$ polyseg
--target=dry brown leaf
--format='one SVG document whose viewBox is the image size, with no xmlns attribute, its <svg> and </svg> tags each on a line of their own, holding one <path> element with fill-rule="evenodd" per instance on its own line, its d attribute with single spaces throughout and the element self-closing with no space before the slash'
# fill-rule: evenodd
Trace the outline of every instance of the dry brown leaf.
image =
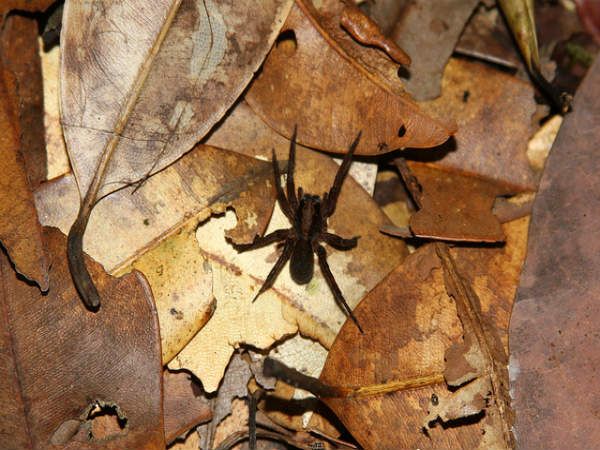
<svg viewBox="0 0 600 450">
<path fill-rule="evenodd" d="M 191 0 L 158 0 L 153 3 L 139 0 L 129 0 L 120 2 L 67 2 L 64 9 L 61 39 L 61 119 L 70 159 L 82 199 L 80 210 L 69 234 L 69 261 L 76 285 L 87 307 L 97 308 L 101 301 L 81 261 L 82 241 L 91 210 L 103 196 L 162 169 L 191 148 L 224 114 L 245 87 L 262 62 L 291 6 L 291 0 L 274 0 L 258 3 L 250 1 L 243 6 L 239 2 L 195 2 Z"/>
<path fill-rule="evenodd" d="M 37 187 L 42 182 L 46 180 L 46 156 L 43 120 L 44 115 L 43 88 L 38 39 L 38 22 L 33 18 L 13 14 L 6 18 L 0 38 L 0 57 L 6 70 L 14 75 L 16 82 L 15 123 L 21 144 L 20 151 L 23 156 L 29 182 L 32 189 Z"/>
<path fill-rule="evenodd" d="M 493 242 L 504 241 L 504 236 L 499 221 L 492 213 L 491 209 L 496 197 L 510 193 L 507 187 L 491 181 L 459 172 L 444 170 L 425 164 L 413 162 L 406 162 L 411 171 L 417 178 L 419 183 L 422 188 L 421 207 L 416 213 L 412 215 L 409 222 L 411 231 L 415 236 L 454 241 Z"/>
<path fill-rule="evenodd" d="M 442 77 L 444 68 L 450 57 L 466 23 L 480 0 L 441 1 L 437 0 L 416 0 L 408 3 L 397 21 L 392 34 L 394 41 L 411 55 L 412 63 L 404 80 L 408 93 L 418 100 L 429 100 L 439 97 L 441 91 Z"/>
<path fill-rule="evenodd" d="M 537 178 L 530 166 L 526 154 L 528 141 L 535 130 L 532 119 L 536 109 L 532 86 L 516 78 L 478 63 L 452 58 L 446 66 L 442 83 L 442 96 L 437 100 L 419 103 L 420 108 L 434 117 L 438 114 L 450 115 L 457 121 L 459 129 L 454 139 L 434 151 L 429 151 L 413 156 L 444 166 L 469 172 L 504 183 L 517 191 L 535 190 Z M 405 157 L 413 160 L 412 152 Z"/>
<path fill-rule="evenodd" d="M 360 398 L 324 399 L 360 444 L 365 448 L 495 448 L 507 444 L 497 440 L 498 422 L 490 410 L 494 402 L 486 391 L 484 397 L 478 396 L 489 383 L 484 376 L 454 397 L 445 398 L 451 393 L 444 387 L 442 374 L 447 368 L 444 358 L 447 348 L 462 341 L 463 328 L 458 318 L 455 303 L 447 294 L 440 261 L 432 247 L 427 245 L 413 254 L 366 297 L 354 312 L 362 323 L 377 322 L 380 331 L 362 336 L 348 324 L 341 331 L 331 350 L 320 380 L 332 385 L 350 387 L 379 385 L 390 386 L 411 380 L 415 382 L 437 374 L 438 383 L 419 388 Z M 525 254 L 528 220 L 524 218 L 502 225 L 507 238 L 505 247 L 455 247 L 450 250 L 456 265 L 481 301 L 481 315 L 493 318 L 495 331 L 506 350 L 508 340 L 508 321 L 521 267 Z M 444 413 L 453 418 L 462 410 L 462 417 L 474 413 L 472 420 L 446 427 L 433 426 L 426 435 L 421 431 L 428 413 Z M 482 405 L 481 398 L 485 399 L 485 416 L 476 415 Z M 435 409 L 430 401 L 433 393 L 438 405 Z"/>
<path fill-rule="evenodd" d="M 373 75 L 342 48 L 319 23 L 319 17 L 311 13 L 310 2 L 297 1 L 284 25 L 277 45 L 271 51 L 259 75 L 253 82 L 246 95 L 246 99 L 253 109 L 272 127 L 279 133 L 287 137 L 291 136 L 294 126 L 298 125 L 298 143 L 312 147 L 340 153 L 345 152 L 359 130 L 364 130 L 356 151 L 357 154 L 379 154 L 399 148 L 412 147 L 429 147 L 441 144 L 456 130 L 452 127 L 443 125 L 424 114 L 408 98 L 398 94 L 379 76 Z M 388 63 L 388 57 L 377 50 L 369 49 Z"/>
<path fill-rule="evenodd" d="M 166 370 L 163 373 L 163 400 L 165 440 L 167 444 L 171 443 L 177 438 L 199 424 L 211 420 L 212 413 L 206 401 L 199 394 L 201 387 L 190 375 L 184 372 L 177 373 Z"/>
<path fill-rule="evenodd" d="M 208 264 L 200 252 L 195 236 L 195 229 L 198 223 L 214 212 L 221 213 L 229 206 L 234 208 L 239 219 L 237 226 L 225 232 L 237 240 L 249 241 L 266 227 L 274 202 L 271 164 L 231 152 L 208 146 L 200 146 L 175 164 L 148 180 L 133 194 L 134 188 L 130 187 L 112 195 L 99 204 L 92 215 L 85 243 L 87 252 L 103 264 L 108 272 L 122 274 L 136 267 L 146 273 L 155 295 L 161 326 L 163 361 L 168 362 L 196 333 L 207 321 L 215 307 L 212 289 L 212 273 Z M 77 213 L 77 190 L 73 177 L 67 176 L 45 184 L 36 194 L 36 202 L 43 224 L 56 226 L 66 232 Z"/>
<path fill-rule="evenodd" d="M 502 66 L 511 70 L 525 69 L 517 48 L 515 48 L 514 41 L 498 8 L 489 8 L 484 4 L 480 4 L 465 27 L 455 48 L 455 53 L 478 59 Z"/>
<path fill-rule="evenodd" d="M 14 10 L 31 12 L 40 11 L 44 11 L 56 1 L 54 0 L 5 0 L 2 4 L 0 8 L 0 19 L 10 11 Z"/>
<path fill-rule="evenodd" d="M 315 2 L 310 1 L 304 2 L 306 10 L 322 30 L 326 40 L 332 45 L 341 49 L 342 54 L 359 64 L 359 69 L 369 77 L 386 86 L 386 89 L 401 97 L 407 97 L 406 90 L 403 82 L 398 76 L 399 64 L 410 64 L 410 57 L 392 41 L 378 33 L 378 28 L 365 16 L 354 8 L 350 2 L 342 2 L 335 0 L 324 0 Z M 356 45 L 360 41 L 354 34 L 367 24 L 367 29 L 362 30 L 363 40 L 372 40 L 371 44 Z M 394 61 L 389 57 L 390 53 L 395 55 L 400 61 Z M 388 53 L 383 55 L 382 51 Z"/>
<path fill-rule="evenodd" d="M 2 444 L 15 448 L 157 448 L 165 447 L 162 411 L 162 376 L 158 323 L 150 289 L 144 278 L 137 272 L 116 280 L 104 273 L 98 264 L 88 259 L 90 269 L 98 281 L 98 285 L 106 300 L 103 311 L 93 314 L 78 306 L 80 300 L 70 278 L 66 258 L 66 237 L 55 229 L 45 229 L 45 237 L 53 262 L 51 270 L 52 287 L 47 295 L 42 295 L 38 289 L 17 278 L 7 258 L 3 255 L 0 269 L 2 280 L 0 353 L 6 356 L 0 379 L 1 397 L 7 400 L 0 424 Z M 99 405 L 115 407 L 126 423 L 120 434 L 104 441 L 92 437 L 96 420 L 88 417 Z"/>
<path fill-rule="evenodd" d="M 37 283 L 42 290 L 46 291 L 49 285 L 47 256 L 30 186 L 27 176 L 24 162 L 20 153 L 21 145 L 17 129 L 18 106 L 10 100 L 16 99 L 16 80 L 10 71 L 0 63 L 0 139 L 0 171 L 2 175 L 0 179 L 0 240 L 7 251 L 18 273 Z"/>
<path fill-rule="evenodd" d="M 596 61 L 575 96 L 572 113 L 566 116 L 549 156 L 533 208 L 530 231 L 530 242 L 510 325 L 511 359 L 510 363 L 511 387 L 515 412 L 515 430 L 517 445 L 522 448 L 583 448 L 596 446 L 600 439 L 597 411 L 600 399 L 597 380 L 600 363 L 598 324 L 600 283 L 599 269 L 600 243 L 599 235 L 600 187 L 598 175 L 600 168 L 597 145 L 600 134 L 599 108 L 600 60 Z"/>
</svg>

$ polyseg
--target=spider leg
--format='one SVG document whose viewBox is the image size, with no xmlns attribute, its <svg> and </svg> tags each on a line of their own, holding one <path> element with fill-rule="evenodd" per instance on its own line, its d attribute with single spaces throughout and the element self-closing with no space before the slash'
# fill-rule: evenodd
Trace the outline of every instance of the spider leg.
<svg viewBox="0 0 600 450">
<path fill-rule="evenodd" d="M 338 197 L 345 177 L 350 167 L 352 156 L 359 142 L 362 132 L 361 130 L 351 145 L 349 150 L 344 157 L 343 161 L 339 168 L 332 186 L 326 200 L 324 200 L 323 217 L 326 218 L 332 215 L 335 209 Z"/>
<path fill-rule="evenodd" d="M 356 325 L 361 333 L 364 334 L 364 332 L 350 308 L 346 302 L 328 265 L 326 258 L 326 252 L 324 247 L 320 245 L 317 245 L 315 250 L 317 254 L 320 267 L 327 283 L 331 289 L 335 299 L 344 307 L 350 317 Z"/>
<path fill-rule="evenodd" d="M 350 249 L 356 247 L 358 239 L 360 238 L 360 236 L 356 236 L 350 239 L 346 239 L 334 234 L 326 232 L 321 232 L 320 239 L 328 244 L 333 247 L 340 250 L 345 250 Z"/>
<path fill-rule="evenodd" d="M 298 198 L 296 197 L 295 188 L 294 178 L 295 158 L 296 140 L 297 132 L 297 125 L 295 125 L 290 147 L 287 172 L 286 183 L 287 196 L 290 207 L 292 211 L 296 211 L 298 207 Z"/>
<path fill-rule="evenodd" d="M 263 247 L 272 243 L 283 240 L 287 238 L 289 234 L 290 229 L 279 229 L 262 237 L 256 236 L 253 242 L 249 244 L 234 244 L 235 248 L 240 252 L 246 251 L 251 249 Z"/>
<path fill-rule="evenodd" d="M 277 195 L 277 199 L 283 212 L 290 221 L 294 220 L 293 210 L 288 200 L 285 196 L 282 188 L 278 162 L 276 156 L 274 149 L 272 149 L 272 160 L 275 182 L 276 189 Z"/>
<path fill-rule="evenodd" d="M 285 264 L 291 256 L 295 241 L 297 241 L 293 238 L 288 238 L 285 243 L 282 253 L 269 273 L 265 281 L 256 295 L 253 300 L 253 302 L 265 291 L 269 289 L 273 284 L 276 278 Z"/>
</svg>

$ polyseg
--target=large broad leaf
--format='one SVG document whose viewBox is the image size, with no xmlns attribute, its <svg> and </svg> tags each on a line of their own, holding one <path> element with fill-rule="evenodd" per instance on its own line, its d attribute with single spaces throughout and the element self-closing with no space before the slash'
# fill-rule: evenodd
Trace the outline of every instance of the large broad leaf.
<svg viewBox="0 0 600 450">
<path fill-rule="evenodd" d="M 57 229 L 45 229 L 45 237 L 53 262 L 51 270 L 52 287 L 47 295 L 17 277 L 4 254 L 0 254 L 0 322 L 0 353 L 2 360 L 0 367 L 0 397 L 5 399 L 5 411 L 0 417 L 0 443 L 8 448 L 53 448 L 57 446 L 72 448 L 160 448 L 165 446 L 162 411 L 162 377 L 158 323 L 149 286 L 140 273 L 133 273 L 119 279 L 108 276 L 98 264 L 86 259 L 102 293 L 107 299 L 104 310 L 97 314 L 92 314 L 77 305 L 80 301 L 69 276 L 65 252 L 67 239 Z M 96 408 L 108 407 L 118 414 L 124 425 L 117 433 L 102 440 L 95 429 L 93 417 Z"/>
<path fill-rule="evenodd" d="M 186 0 L 128 0 L 119 2 L 89 2 L 69 1 L 65 4 L 62 35 L 61 90 L 61 118 L 70 159 L 78 184 L 82 200 L 80 212 L 69 236 L 70 266 L 78 289 L 88 307 L 97 308 L 101 301 L 82 261 L 82 237 L 92 208 L 101 197 L 163 168 L 193 146 L 226 111 L 242 91 L 262 62 L 291 6 L 291 0 L 271 0 L 264 2 L 221 2 Z"/>
<path fill-rule="evenodd" d="M 574 99 L 573 112 L 566 117 L 549 156 L 532 213 L 529 247 L 510 324 L 511 363 L 510 367 L 517 445 L 522 448 L 585 448 L 597 446 L 600 439 L 600 429 L 596 411 L 600 396 L 597 379 L 600 362 L 598 325 L 600 288 L 600 198 L 599 159 L 597 148 L 600 132 L 599 100 L 600 60 L 596 60 Z"/>
<path fill-rule="evenodd" d="M 506 360 L 502 356 L 507 346 L 508 319 L 525 251 L 528 220 L 524 218 L 502 225 L 508 240 L 505 247 L 456 247 L 440 258 L 433 247 L 445 244 L 426 245 L 415 252 L 372 291 L 355 310 L 358 319 L 372 330 L 360 336 L 348 322 L 342 329 L 331 349 L 320 379 L 330 385 L 352 388 L 363 387 L 346 398 L 328 398 L 324 400 L 364 448 L 495 448 L 506 447 L 510 438 L 504 433 L 510 426 L 510 415 L 502 409 L 507 393 L 506 389 L 487 391 L 497 371 L 505 370 Z M 465 350 L 464 343 L 474 340 L 475 328 L 485 329 L 479 336 L 492 338 L 491 345 L 483 344 L 480 349 L 471 347 L 467 353 L 452 350 Z M 453 290 L 452 283 L 458 273 L 459 283 L 468 288 L 470 298 L 478 299 L 473 306 L 465 305 L 461 294 Z M 453 267 L 447 267 L 442 259 L 450 259 Z M 466 384 L 457 389 L 457 379 Z M 488 350 L 492 353 L 490 359 L 483 356 Z"/>
<path fill-rule="evenodd" d="M 366 57 L 363 52 L 350 53 L 346 44 L 340 46 L 338 39 L 353 40 L 349 35 L 329 32 L 334 29 L 339 30 L 339 22 L 333 24 L 328 16 L 323 17 L 309 2 L 297 1 L 285 24 L 277 46 L 273 48 L 259 75 L 253 82 L 245 98 L 256 113 L 280 134 L 290 137 L 296 124 L 298 129 L 297 139 L 300 144 L 333 152 L 344 153 L 360 129 L 364 131 L 355 153 L 374 155 L 406 147 L 431 147 L 443 143 L 456 131 L 455 124 L 444 124 L 423 113 L 398 87 L 400 81 L 394 72 L 395 80 L 388 80 L 378 65 L 389 66 L 389 56 L 378 50 L 371 49 L 370 67 L 365 66 Z M 355 41 L 347 45 L 359 46 Z"/>
</svg>

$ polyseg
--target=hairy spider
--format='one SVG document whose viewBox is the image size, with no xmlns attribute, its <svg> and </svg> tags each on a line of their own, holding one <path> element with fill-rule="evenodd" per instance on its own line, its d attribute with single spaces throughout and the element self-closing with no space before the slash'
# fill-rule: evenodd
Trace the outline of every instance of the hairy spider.
<svg viewBox="0 0 600 450">
<path fill-rule="evenodd" d="M 359 236 L 346 239 L 327 231 L 327 220 L 334 212 L 343 181 L 350 167 L 352 155 L 359 141 L 361 133 L 354 140 L 337 173 L 332 187 L 328 193 L 324 193 L 322 198 L 316 195 L 305 194 L 301 188 L 295 194 L 294 173 L 296 137 L 296 127 L 291 141 L 286 182 L 287 198 L 281 184 L 279 168 L 274 149 L 272 159 L 277 197 L 280 207 L 293 226 L 288 229 L 279 229 L 262 237 L 257 236 L 251 244 L 236 245 L 239 251 L 244 251 L 265 246 L 277 241 L 284 241 L 283 251 L 270 272 L 253 301 L 265 291 L 271 287 L 286 262 L 290 259 L 290 271 L 292 279 L 299 284 L 306 284 L 312 279 L 314 272 L 314 261 L 313 252 L 317 254 L 319 264 L 324 277 L 332 291 L 334 298 L 343 306 L 362 334 L 363 331 L 344 298 L 334 278 L 327 262 L 325 248 L 319 243 L 322 241 L 339 250 L 346 250 L 356 247 Z"/>
</svg>

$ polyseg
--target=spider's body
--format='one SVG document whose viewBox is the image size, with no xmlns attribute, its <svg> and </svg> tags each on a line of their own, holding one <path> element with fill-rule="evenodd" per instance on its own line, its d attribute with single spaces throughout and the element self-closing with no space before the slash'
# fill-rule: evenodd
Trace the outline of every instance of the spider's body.
<svg viewBox="0 0 600 450">
<path fill-rule="evenodd" d="M 341 186 L 350 166 L 352 155 L 358 143 L 360 133 L 352 144 L 337 173 L 332 187 L 329 193 L 324 193 L 322 197 L 316 195 L 304 194 L 301 187 L 296 195 L 293 176 L 294 169 L 296 129 L 291 142 L 286 184 L 287 198 L 281 185 L 278 162 L 273 150 L 273 166 L 278 200 L 281 208 L 292 224 L 291 228 L 277 230 L 263 237 L 257 237 L 252 244 L 239 245 L 238 249 L 242 251 L 264 246 L 277 241 L 285 241 L 283 251 L 255 298 L 271 287 L 276 278 L 288 259 L 290 260 L 290 271 L 292 279 L 299 284 L 307 284 L 314 276 L 314 259 L 313 252 L 317 254 L 321 270 L 336 299 L 345 309 L 362 333 L 361 328 L 344 298 L 328 266 L 325 248 L 319 243 L 322 241 L 337 249 L 346 250 L 356 247 L 358 236 L 348 240 L 327 231 L 327 220 L 334 212 Z"/>
<path fill-rule="evenodd" d="M 323 230 L 323 221 L 320 214 L 321 200 L 320 196 L 305 194 L 303 196 L 300 188 L 298 194 L 301 199 L 300 200 L 295 222 L 296 242 L 292 251 L 290 262 L 290 271 L 292 279 L 299 284 L 306 284 L 312 279 L 314 272 L 314 267 L 313 246 L 315 240 Z"/>
</svg>

